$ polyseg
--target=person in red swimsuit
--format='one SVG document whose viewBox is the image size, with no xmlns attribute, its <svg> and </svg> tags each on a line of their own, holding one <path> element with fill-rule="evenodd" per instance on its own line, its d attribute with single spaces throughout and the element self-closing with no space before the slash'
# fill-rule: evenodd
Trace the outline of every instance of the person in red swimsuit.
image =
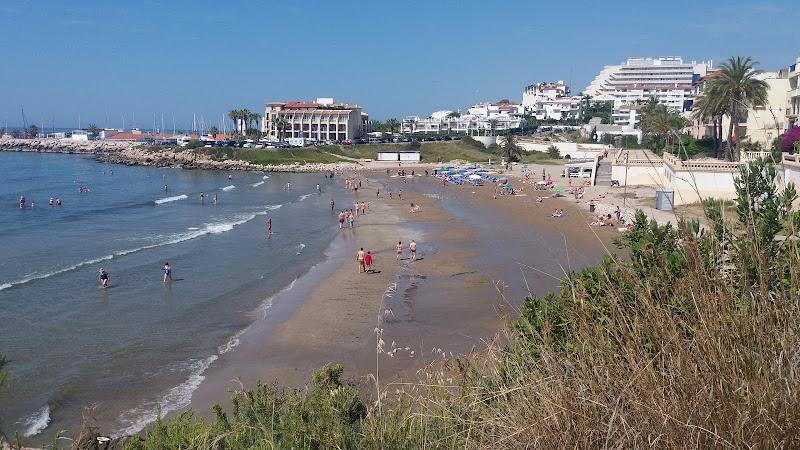
<svg viewBox="0 0 800 450">
<path fill-rule="evenodd" d="M 365 257 L 364 262 L 366 266 L 366 268 L 368 272 L 372 272 L 373 270 L 373 258 L 370 251 L 368 251 Z"/>
</svg>

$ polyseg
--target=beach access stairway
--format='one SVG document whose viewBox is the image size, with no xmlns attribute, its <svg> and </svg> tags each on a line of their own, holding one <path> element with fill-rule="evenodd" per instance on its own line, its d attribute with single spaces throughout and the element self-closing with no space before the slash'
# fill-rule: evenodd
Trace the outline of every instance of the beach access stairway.
<svg viewBox="0 0 800 450">
<path fill-rule="evenodd" d="M 595 179 L 595 186 L 610 186 L 612 178 L 612 164 L 610 160 L 606 159 L 601 159 L 598 164 L 597 171 Z"/>
</svg>

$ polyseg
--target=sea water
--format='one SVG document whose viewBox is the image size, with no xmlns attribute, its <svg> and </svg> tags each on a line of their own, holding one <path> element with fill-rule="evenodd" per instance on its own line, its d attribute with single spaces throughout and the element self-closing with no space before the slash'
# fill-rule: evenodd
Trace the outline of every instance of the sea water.
<svg viewBox="0 0 800 450">
<path fill-rule="evenodd" d="M 41 442 L 51 439 L 59 428 L 77 428 L 84 406 L 95 405 L 94 416 L 113 433 L 135 432 L 157 416 L 186 406 L 206 371 L 221 354 L 235 349 L 240 331 L 270 307 L 267 300 L 325 257 L 323 253 L 337 232 L 337 222 L 328 205 L 332 197 L 340 205 L 353 204 L 347 192 L 320 174 L 271 174 L 201 171 L 99 164 L 87 156 L 0 152 L 0 352 L 6 355 L 10 377 L 0 402 L 0 416 L 7 431 L 15 431 Z M 103 266 L 111 275 L 108 289 L 99 288 L 98 271 Z M 173 282 L 162 282 L 162 266 L 167 261 L 173 266 Z M 272 217 L 273 235 L 268 239 L 265 222 Z M 48 206 L 49 199 L 61 198 L 62 206 Z M 25 209 L 18 208 L 21 194 L 28 199 Z M 323 195 L 316 194 L 316 183 L 322 184 Z"/>
</svg>

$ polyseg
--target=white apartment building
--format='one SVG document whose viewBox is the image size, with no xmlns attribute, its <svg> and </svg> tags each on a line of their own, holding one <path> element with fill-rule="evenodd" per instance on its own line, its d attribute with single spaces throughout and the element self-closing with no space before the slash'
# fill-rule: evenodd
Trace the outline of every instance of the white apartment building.
<svg viewBox="0 0 800 450">
<path fill-rule="evenodd" d="M 289 138 L 302 138 L 340 141 L 356 139 L 369 132 L 369 118 L 359 105 L 338 104 L 331 98 L 319 98 L 312 102 L 275 102 L 267 103 L 262 122 L 262 132 L 267 133 L 272 139 Z M 285 126 L 282 130 L 278 125 L 281 119 L 285 121 Z"/>
<path fill-rule="evenodd" d="M 646 101 L 653 97 L 674 111 L 683 112 L 690 110 L 693 98 L 693 83 L 708 73 L 712 66 L 712 62 L 696 62 L 686 63 L 679 57 L 659 57 L 657 58 L 630 58 L 620 65 L 606 66 L 583 92 L 588 96 L 613 98 L 615 107 Z"/>
<path fill-rule="evenodd" d="M 640 121 L 638 110 L 644 105 L 622 105 L 618 108 L 614 108 L 612 111 L 612 117 L 615 125 L 629 126 L 631 129 L 637 127 Z"/>
<path fill-rule="evenodd" d="M 786 111 L 787 123 L 787 128 L 794 126 L 800 126 L 800 57 L 798 57 L 795 62 L 795 63 L 789 66 L 788 80 L 789 84 L 789 90 L 787 94 L 787 107 Z"/>
<path fill-rule="evenodd" d="M 553 100 L 567 96 L 570 92 L 569 88 L 562 79 L 554 83 L 544 82 L 529 85 L 524 88 L 522 102 L 523 107 L 532 105 L 536 100 L 545 99 L 549 99 Z"/>
<path fill-rule="evenodd" d="M 773 140 L 792 126 L 792 121 L 791 106 L 791 73 L 791 69 L 774 72 L 763 72 L 756 77 L 766 82 L 768 87 L 766 104 L 754 106 L 743 113 L 740 121 L 735 131 L 736 136 L 759 144 L 768 149 Z M 694 120 L 689 133 L 697 138 L 710 137 L 714 135 L 712 120 Z M 727 137 L 730 120 L 729 116 L 724 116 L 722 122 L 723 136 Z M 701 93 L 706 83 L 702 82 L 697 85 L 697 94 Z"/>
<path fill-rule="evenodd" d="M 401 133 L 407 134 L 414 133 L 441 133 L 456 132 L 471 135 L 484 135 L 520 128 L 523 120 L 517 114 L 521 109 L 520 105 L 504 104 L 480 103 L 469 108 L 468 113 L 456 117 L 450 115 L 454 112 L 448 110 L 436 111 L 426 118 L 421 118 L 417 116 L 408 116 L 401 123 Z"/>
<path fill-rule="evenodd" d="M 555 83 L 550 83 L 546 82 L 531 84 L 524 89 L 522 97 L 522 106 L 525 112 L 533 115 L 539 120 L 551 119 L 554 120 L 561 120 L 571 118 L 578 118 L 582 115 L 583 102 L 580 96 L 569 97 L 569 87 L 560 80 Z"/>
</svg>

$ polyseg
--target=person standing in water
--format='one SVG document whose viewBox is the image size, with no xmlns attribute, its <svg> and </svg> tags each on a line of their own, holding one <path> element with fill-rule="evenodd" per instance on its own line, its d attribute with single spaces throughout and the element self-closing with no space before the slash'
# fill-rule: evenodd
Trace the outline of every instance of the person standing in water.
<svg viewBox="0 0 800 450">
<path fill-rule="evenodd" d="M 334 210 L 334 208 L 335 204 L 334 199 L 332 199 L 330 200 L 330 204 L 331 212 L 335 211 Z"/>
<path fill-rule="evenodd" d="M 205 195 L 204 192 L 201 192 L 199 196 L 201 203 L 205 203 L 204 202 Z"/>
<path fill-rule="evenodd" d="M 218 202 L 218 194 L 215 193 L 213 197 L 213 203 L 215 206 Z"/>
<path fill-rule="evenodd" d="M 316 184 L 316 189 L 319 195 L 321 192 L 321 188 L 320 184 Z"/>
<path fill-rule="evenodd" d="M 398 243 L 396 247 L 396 257 L 398 261 L 401 260 L 403 249 L 402 242 L 400 241 L 398 241 Z"/>
<path fill-rule="evenodd" d="M 417 246 L 416 242 L 412 239 L 412 240 L 410 243 L 411 259 L 412 261 L 416 260 L 416 250 Z"/>
<path fill-rule="evenodd" d="M 102 288 L 107 288 L 108 286 L 109 279 L 109 275 L 107 271 L 103 268 L 99 268 L 99 280 Z"/>
<path fill-rule="evenodd" d="M 272 234 L 272 219 L 270 216 L 267 220 L 267 225 L 268 237 L 271 238 Z"/>
<path fill-rule="evenodd" d="M 167 192 L 168 190 L 168 186 L 166 183 L 164 186 L 164 191 Z"/>
<path fill-rule="evenodd" d="M 172 268 L 169 262 L 165 262 L 165 263 L 162 269 L 163 271 L 163 282 L 167 283 L 167 280 L 172 281 Z"/>
<path fill-rule="evenodd" d="M 19 200 L 19 206 L 22 210 L 23 209 L 25 208 L 26 200 L 24 196 L 21 196 Z"/>
</svg>

